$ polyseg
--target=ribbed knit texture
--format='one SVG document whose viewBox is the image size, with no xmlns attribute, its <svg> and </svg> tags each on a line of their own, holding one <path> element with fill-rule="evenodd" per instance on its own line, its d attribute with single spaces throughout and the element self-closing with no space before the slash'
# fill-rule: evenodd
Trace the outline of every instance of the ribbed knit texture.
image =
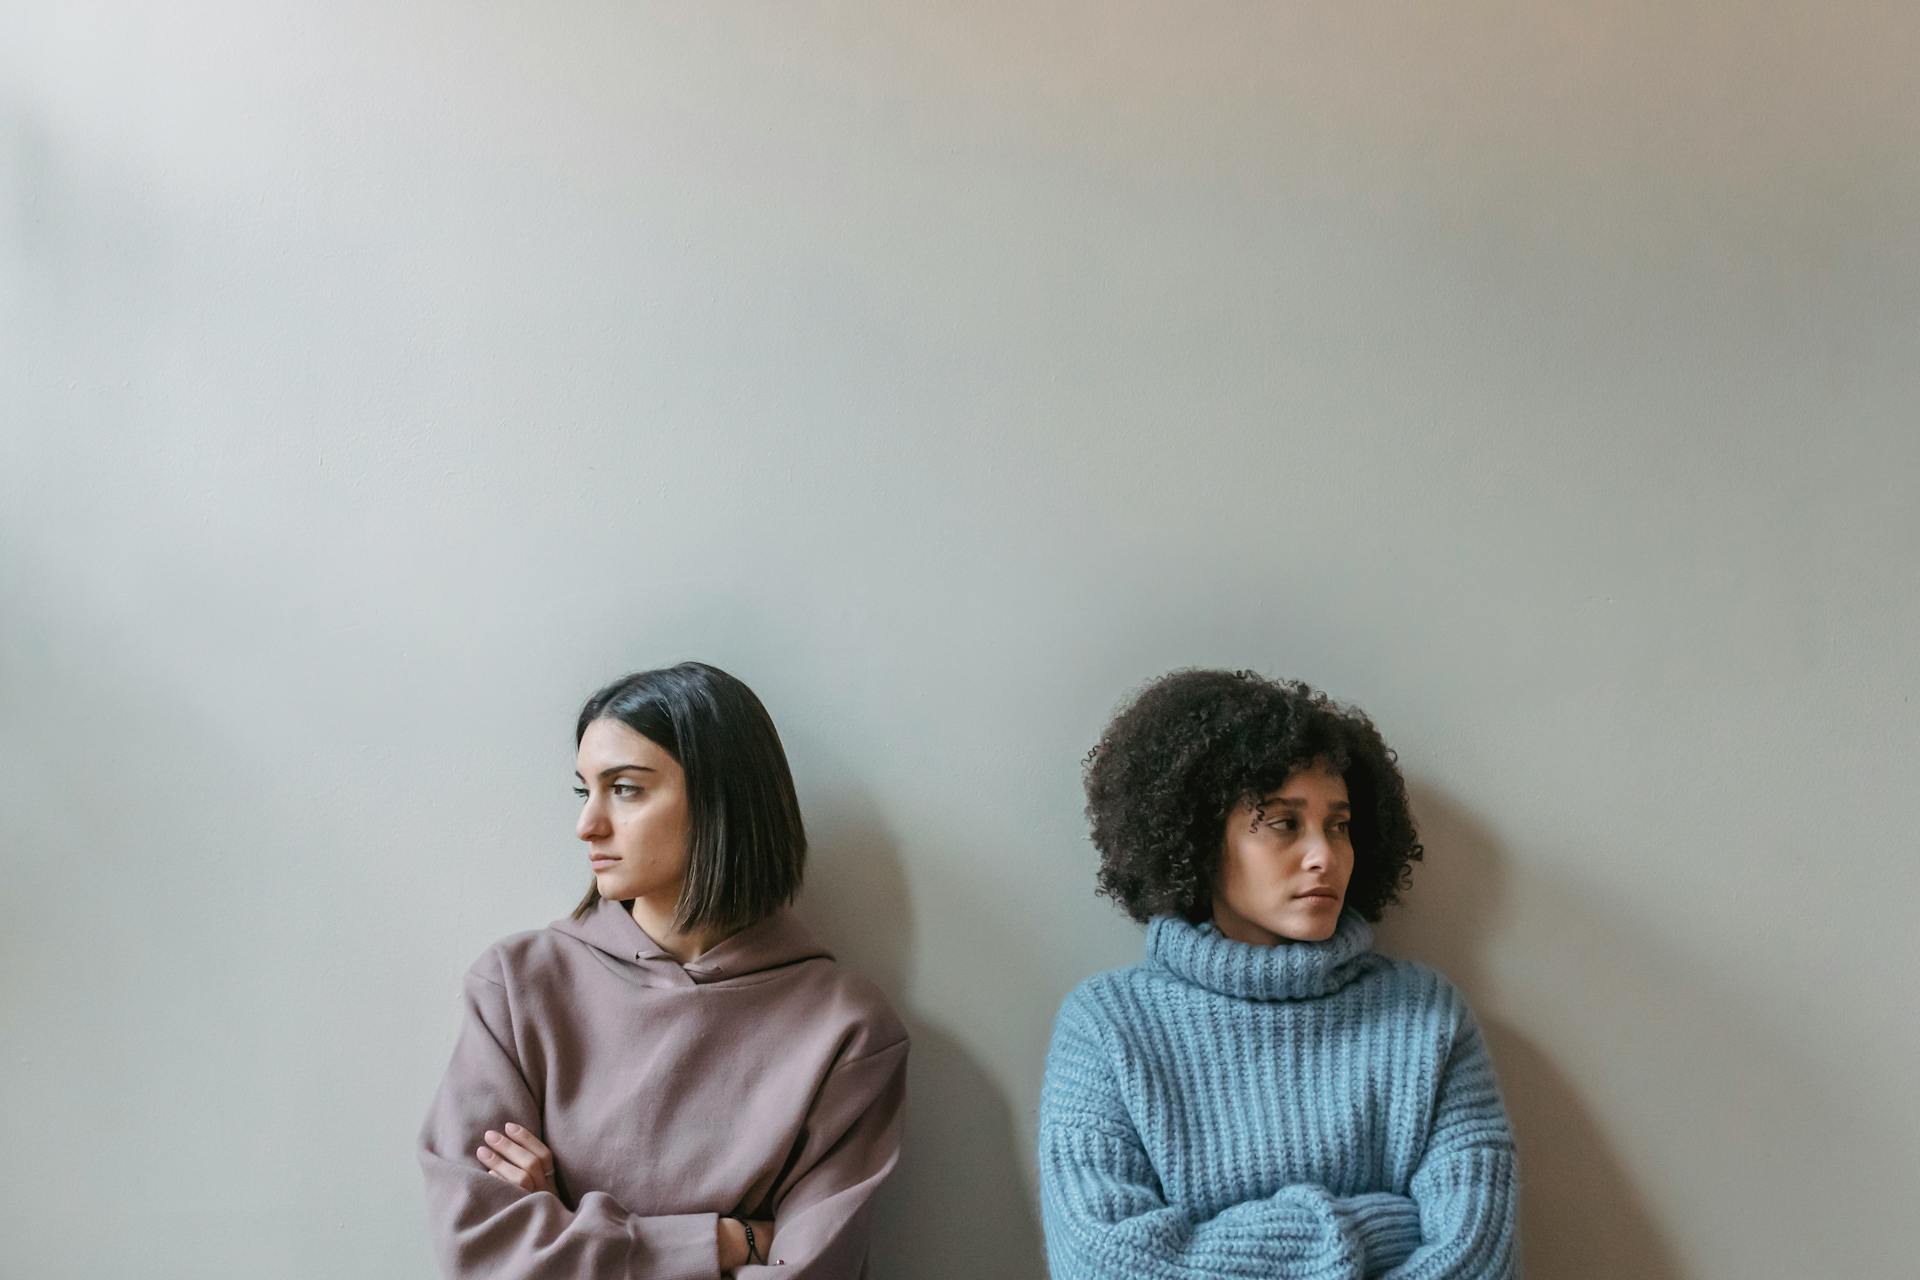
<svg viewBox="0 0 1920 1280">
<path fill-rule="evenodd" d="M 1054 1280 L 1213 1280 L 1218 1277 L 1423 1280 L 1516 1275 L 1514 1145 L 1483 1038 L 1459 992 L 1434 970 L 1373 952 L 1371 927 L 1348 911 L 1328 941 L 1257 946 L 1231 941 L 1211 927 L 1162 916 L 1149 925 L 1146 962 L 1089 979 L 1067 998 L 1056 1022 L 1041 1099 L 1039 1166 L 1049 1266 Z"/>
</svg>

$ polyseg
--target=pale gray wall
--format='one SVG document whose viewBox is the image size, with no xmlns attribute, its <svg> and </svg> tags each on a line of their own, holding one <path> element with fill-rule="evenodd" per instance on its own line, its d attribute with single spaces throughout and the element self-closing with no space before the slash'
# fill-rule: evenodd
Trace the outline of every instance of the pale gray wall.
<svg viewBox="0 0 1920 1280">
<path fill-rule="evenodd" d="M 807 914 L 895 997 L 916 1031 L 911 1144 L 878 1246 L 887 1277 L 1039 1275 L 1029 1147 L 1051 1012 L 1079 977 L 1137 956 L 1139 932 L 1092 895 L 1077 762 L 1127 688 L 1175 664 L 1235 664 L 1306 677 L 1370 709 L 1404 756 L 1432 851 L 1387 945 L 1453 972 L 1486 1018 L 1524 1145 L 1526 1248 L 1535 1276 L 1747 1277 L 1908 1273 L 1920 1169 L 1913 797 L 1920 306 L 1920 156 L 1910 95 L 1920 24 L 1910 5 L 1749 3 L 1134 5 L 435 5 L 9 5 L 0 52 L 0 607 L 0 818 L 5 844 L 6 1274 L 36 1277 L 421 1276 L 431 1269 L 409 1140 L 450 1046 L 459 971 L 492 938 L 561 915 L 584 883 L 571 829 L 569 716 L 587 689 L 624 669 L 699 655 L 754 683 L 785 730 L 818 847 Z"/>
</svg>

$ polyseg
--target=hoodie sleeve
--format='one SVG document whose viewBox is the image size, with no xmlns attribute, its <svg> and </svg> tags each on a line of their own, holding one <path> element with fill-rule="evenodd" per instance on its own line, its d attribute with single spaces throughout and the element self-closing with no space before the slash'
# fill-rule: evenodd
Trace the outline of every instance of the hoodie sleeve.
<svg viewBox="0 0 1920 1280">
<path fill-rule="evenodd" d="M 419 1134 L 417 1155 L 424 1175 L 429 1224 L 441 1270 L 449 1278 L 480 1276 L 511 1280 L 718 1280 L 717 1217 L 710 1213 L 653 1216 L 633 1215 L 604 1192 L 588 1191 L 572 1212 L 553 1193 L 526 1193 L 491 1176 L 475 1157 L 486 1130 L 513 1120 L 539 1133 L 542 1107 L 519 1064 L 507 991 L 492 975 L 499 963 L 490 952 L 465 975 L 462 1026 L 446 1073 Z"/>
<path fill-rule="evenodd" d="M 865 1275 L 874 1195 L 897 1163 L 902 1138 L 908 1042 L 903 1039 L 835 1067 L 821 1087 L 805 1120 L 805 1134 L 792 1178 L 774 1205 L 774 1235 L 768 1265 L 747 1265 L 731 1273 L 737 1280 L 854 1280 Z"/>
</svg>

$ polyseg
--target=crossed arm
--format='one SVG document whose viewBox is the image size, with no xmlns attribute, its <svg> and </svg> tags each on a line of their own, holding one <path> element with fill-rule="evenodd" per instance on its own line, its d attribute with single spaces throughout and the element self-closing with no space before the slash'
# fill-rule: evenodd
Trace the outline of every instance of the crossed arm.
<svg viewBox="0 0 1920 1280">
<path fill-rule="evenodd" d="M 1408 1188 L 1420 1214 L 1420 1245 L 1405 1259 L 1382 1273 L 1383 1280 L 1451 1280 L 1482 1277 L 1511 1280 L 1518 1268 L 1516 1161 L 1514 1141 L 1481 1030 L 1465 1006 L 1441 1077 L 1428 1142 Z"/>
<path fill-rule="evenodd" d="M 1049 1059 L 1041 1107 L 1040 1173 L 1050 1269 L 1056 1280 L 1084 1280 L 1121 1274 L 1146 1280 L 1372 1280 L 1460 1280 L 1512 1275 L 1512 1144 L 1477 1029 L 1468 1020 L 1456 1041 L 1442 1080 L 1431 1137 L 1406 1197 L 1386 1192 L 1337 1197 L 1316 1184 L 1296 1184 L 1198 1221 L 1165 1201 L 1157 1176 L 1121 1101 L 1098 1032 L 1070 1008 L 1062 1013 Z"/>
<path fill-rule="evenodd" d="M 476 1148 L 475 1156 L 491 1176 L 526 1193 L 547 1192 L 558 1196 L 557 1157 L 539 1136 L 518 1123 L 505 1122 L 499 1130 L 489 1129 L 483 1134 L 486 1145 Z M 730 1272 L 750 1262 L 765 1262 L 774 1232 L 772 1221 L 724 1216 L 717 1219 L 717 1247 L 719 1271 Z"/>
<path fill-rule="evenodd" d="M 587 1190 L 569 1207 L 557 1195 L 555 1154 L 525 1124 L 538 1122 L 542 1107 L 518 1065 L 505 990 L 476 969 L 466 976 L 464 1023 L 444 1082 L 422 1127 L 417 1154 L 425 1179 L 430 1225 L 443 1274 L 549 1280 L 717 1280 L 726 1272 L 743 1280 L 776 1275 L 785 1280 L 851 1280 L 865 1258 L 871 1197 L 897 1160 L 907 1046 L 903 1041 L 833 1068 L 807 1115 L 807 1137 L 771 1223 L 753 1223 L 762 1256 L 780 1264 L 777 1272 L 748 1262 L 741 1223 L 714 1212 L 656 1215 L 632 1212 L 603 1191 Z"/>
</svg>

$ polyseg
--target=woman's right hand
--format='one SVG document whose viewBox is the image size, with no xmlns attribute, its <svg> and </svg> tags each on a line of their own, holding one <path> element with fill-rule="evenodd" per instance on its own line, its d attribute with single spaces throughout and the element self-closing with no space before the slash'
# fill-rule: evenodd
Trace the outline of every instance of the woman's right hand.
<svg viewBox="0 0 1920 1280">
<path fill-rule="evenodd" d="M 733 1217 L 720 1217 L 717 1228 L 720 1268 L 724 1273 L 736 1270 L 749 1262 L 745 1231 L 741 1220 Z M 749 1220 L 754 1232 L 755 1252 L 760 1260 L 771 1258 L 770 1248 L 773 1232 L 773 1222 L 760 1220 Z"/>
</svg>

